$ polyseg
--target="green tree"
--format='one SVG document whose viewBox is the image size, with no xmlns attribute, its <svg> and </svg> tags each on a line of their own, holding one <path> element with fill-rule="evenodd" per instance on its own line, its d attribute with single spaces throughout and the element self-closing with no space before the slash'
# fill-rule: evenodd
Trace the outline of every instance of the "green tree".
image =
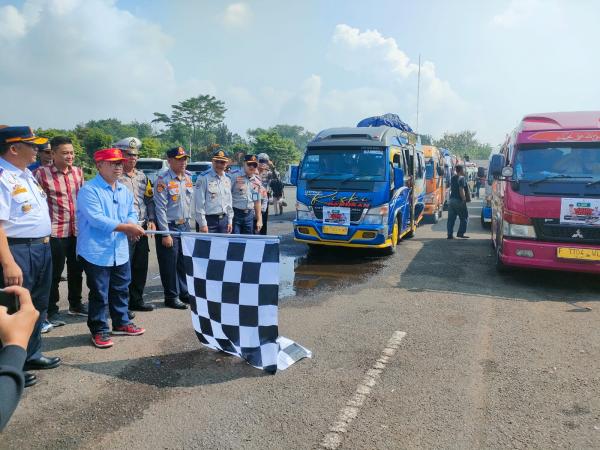
<svg viewBox="0 0 600 450">
<path fill-rule="evenodd" d="M 164 113 L 154 112 L 155 119 L 151 122 L 163 124 L 170 131 L 176 131 L 178 135 L 177 140 L 187 137 L 187 141 L 184 145 L 188 145 L 188 149 L 191 153 L 194 148 L 205 148 L 216 141 L 214 130 L 217 126 L 223 122 L 227 110 L 223 101 L 217 99 L 216 97 L 208 95 L 202 95 L 190 98 L 172 106 L 172 111 L 170 115 Z"/>
<path fill-rule="evenodd" d="M 281 172 L 285 171 L 286 165 L 298 162 L 301 156 L 301 153 L 292 140 L 282 137 L 277 133 L 273 131 L 269 131 L 255 136 L 254 140 L 251 144 L 255 154 L 262 153 L 262 152 L 267 153 L 277 169 Z"/>
<path fill-rule="evenodd" d="M 247 134 L 250 138 L 254 139 L 258 136 L 263 134 L 272 132 L 276 133 L 283 138 L 290 139 L 294 144 L 300 153 L 303 154 L 306 148 L 307 143 L 314 138 L 315 135 L 301 126 L 295 125 L 280 124 L 267 129 L 261 128 L 251 129 L 247 130 Z"/>
<path fill-rule="evenodd" d="M 475 131 L 466 130 L 458 133 L 445 133 L 441 139 L 435 141 L 435 146 L 449 149 L 453 154 L 461 156 L 467 156 L 471 159 L 487 159 L 492 151 L 492 146 L 486 143 L 482 143 L 475 139 L 476 133 Z"/>
<path fill-rule="evenodd" d="M 73 130 L 53 129 L 38 129 L 35 134 L 51 139 L 57 136 L 66 136 L 72 139 L 75 155 L 75 160 L 74 164 L 79 167 L 82 167 L 86 173 L 91 173 L 95 166 L 92 159 L 87 155 L 83 147 L 76 134 Z"/>
<path fill-rule="evenodd" d="M 166 150 L 170 147 L 168 143 L 162 141 L 161 139 L 153 137 L 146 137 L 141 139 L 142 142 L 142 146 L 140 150 L 140 157 L 157 158 L 165 158 Z"/>
<path fill-rule="evenodd" d="M 78 126 L 75 131 L 77 137 L 82 144 L 87 155 L 92 158 L 95 151 L 102 148 L 110 147 L 113 142 L 113 136 L 112 136 L 97 128 L 89 128 Z"/>
</svg>

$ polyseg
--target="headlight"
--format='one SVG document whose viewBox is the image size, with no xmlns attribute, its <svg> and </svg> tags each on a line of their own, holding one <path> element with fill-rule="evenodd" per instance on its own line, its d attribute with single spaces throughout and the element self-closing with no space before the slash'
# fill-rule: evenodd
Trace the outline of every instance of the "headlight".
<svg viewBox="0 0 600 450">
<path fill-rule="evenodd" d="M 389 208 L 387 204 L 385 204 L 380 206 L 369 209 L 364 217 L 362 221 L 363 224 L 380 225 L 387 225 L 388 221 L 388 216 Z"/>
<path fill-rule="evenodd" d="M 296 202 L 297 220 L 311 220 L 314 218 L 310 207 L 300 202 Z"/>
<path fill-rule="evenodd" d="M 512 224 L 505 221 L 503 223 L 503 234 L 506 236 L 531 239 L 535 239 L 536 237 L 535 231 L 533 225 L 528 225 Z"/>
</svg>

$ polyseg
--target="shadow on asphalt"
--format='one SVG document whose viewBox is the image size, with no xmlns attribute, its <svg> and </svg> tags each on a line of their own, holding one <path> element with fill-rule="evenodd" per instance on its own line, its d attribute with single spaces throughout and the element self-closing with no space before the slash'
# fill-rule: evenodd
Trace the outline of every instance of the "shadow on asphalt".
<svg viewBox="0 0 600 450">
<path fill-rule="evenodd" d="M 242 378 L 255 378 L 269 375 L 258 369 L 252 367 L 239 358 L 210 350 L 200 348 L 185 352 L 123 360 L 84 364 L 72 364 L 68 366 L 95 373 L 113 377 L 131 382 L 153 386 L 160 388 L 189 387 L 216 384 Z"/>
<path fill-rule="evenodd" d="M 68 336 L 55 336 L 59 331 L 54 330 L 50 333 L 43 336 L 43 351 L 54 351 L 66 348 L 77 347 L 90 346 L 90 334 L 88 333 Z"/>
<path fill-rule="evenodd" d="M 590 301 L 598 301 L 600 292 L 600 280 L 597 275 L 577 273 L 558 272 L 535 270 L 518 270 L 503 275 L 496 271 L 494 263 L 494 254 L 489 238 L 464 240 L 457 239 L 449 240 L 442 237 L 438 239 L 419 239 L 415 238 L 424 244 L 402 275 L 398 286 L 415 292 L 432 291 L 457 293 L 526 301 L 561 301 L 565 302 Z M 445 227 L 445 221 L 434 227 Z M 580 312 L 577 308 L 572 312 Z"/>
</svg>

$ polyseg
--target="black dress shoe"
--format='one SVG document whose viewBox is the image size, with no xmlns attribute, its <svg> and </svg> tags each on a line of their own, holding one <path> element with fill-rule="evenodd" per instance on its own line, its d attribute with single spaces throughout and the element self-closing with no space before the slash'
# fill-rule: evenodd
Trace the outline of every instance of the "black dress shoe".
<svg viewBox="0 0 600 450">
<path fill-rule="evenodd" d="M 133 320 L 135 317 L 135 313 L 133 311 L 129 310 L 128 312 L 128 316 L 129 320 Z"/>
<path fill-rule="evenodd" d="M 25 371 L 32 370 L 39 370 L 52 369 L 58 367 L 61 363 L 61 359 L 58 357 L 49 357 L 43 356 L 34 360 L 30 360 L 25 363 L 24 368 Z"/>
<path fill-rule="evenodd" d="M 190 303 L 190 298 L 189 296 L 187 297 L 180 298 L 180 301 L 185 304 L 189 305 Z"/>
<path fill-rule="evenodd" d="M 464 235 L 457 235 L 458 238 L 463 239 L 468 239 L 471 237 Z"/>
<path fill-rule="evenodd" d="M 154 309 L 154 305 L 150 304 L 142 303 L 140 304 L 130 304 L 129 306 L 129 310 L 146 312 L 153 311 Z"/>
<path fill-rule="evenodd" d="M 24 372 L 24 381 L 25 379 L 24 387 L 29 387 L 35 385 L 37 382 L 37 376 L 34 374 L 26 372 Z"/>
<path fill-rule="evenodd" d="M 177 309 L 187 309 L 187 305 L 179 300 L 178 299 L 175 299 L 171 300 L 166 300 L 165 302 L 165 306 L 170 308 Z"/>
</svg>

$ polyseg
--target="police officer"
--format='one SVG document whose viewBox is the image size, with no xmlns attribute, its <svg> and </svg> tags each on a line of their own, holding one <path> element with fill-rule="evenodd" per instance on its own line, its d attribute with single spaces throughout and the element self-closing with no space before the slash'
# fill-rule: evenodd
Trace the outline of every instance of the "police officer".
<svg viewBox="0 0 600 450">
<path fill-rule="evenodd" d="M 258 161 L 256 155 L 244 155 L 244 169 L 230 172 L 229 175 L 232 181 L 232 201 L 234 214 L 233 223 L 233 234 L 252 234 L 259 233 L 262 226 L 261 203 L 261 182 L 257 175 Z M 254 221 L 255 217 L 257 221 L 254 228 Z"/>
<path fill-rule="evenodd" d="M 196 181 L 195 202 L 196 220 L 198 224 L 198 231 L 206 233 L 231 233 L 234 213 L 232 206 L 232 201 L 231 180 L 225 173 L 225 169 L 229 160 L 223 151 L 219 150 L 213 154 L 212 161 L 212 169 L 201 174 Z"/>
<path fill-rule="evenodd" d="M 132 192 L 134 200 L 134 207 L 138 216 L 138 223 L 146 230 L 156 230 L 152 185 L 147 176 L 141 171 L 135 169 L 139 154 L 139 149 L 142 144 L 140 140 L 134 137 L 129 137 L 116 142 L 114 146 L 122 150 L 123 154 L 126 158 L 123 165 L 123 175 L 118 181 L 123 184 Z M 138 240 L 129 240 L 129 252 L 131 276 L 131 282 L 129 286 L 129 311 L 154 311 L 154 305 L 145 303 L 143 294 L 146 283 L 148 268 L 149 245 L 148 238 L 145 234 Z"/>
<path fill-rule="evenodd" d="M 175 231 L 186 232 L 190 231 L 191 207 L 193 188 L 190 172 L 186 171 L 187 161 L 189 156 L 181 146 L 167 150 L 169 169 L 158 174 L 154 196 L 156 221 L 157 229 L 161 231 Z M 177 309 L 186 309 L 189 300 L 181 241 L 180 237 L 171 235 L 156 235 L 156 247 L 161 279 L 163 286 L 166 306 Z"/>
<path fill-rule="evenodd" d="M 0 127 L 0 227 L 6 235 L 12 258 L 4 258 L 1 262 L 0 288 L 9 285 L 21 284 L 30 291 L 34 306 L 40 313 L 29 342 L 24 370 L 52 369 L 60 365 L 61 359 L 57 357 L 47 357 L 42 354 L 41 325 L 46 318 L 52 274 L 52 264 L 50 242 L 51 225 L 47 201 L 44 192 L 27 167 L 35 161 L 38 150 L 38 145 L 47 143 L 47 139 L 35 136 L 30 127 L 23 126 Z M 25 374 L 26 387 L 36 383 L 35 375 Z"/>
</svg>

